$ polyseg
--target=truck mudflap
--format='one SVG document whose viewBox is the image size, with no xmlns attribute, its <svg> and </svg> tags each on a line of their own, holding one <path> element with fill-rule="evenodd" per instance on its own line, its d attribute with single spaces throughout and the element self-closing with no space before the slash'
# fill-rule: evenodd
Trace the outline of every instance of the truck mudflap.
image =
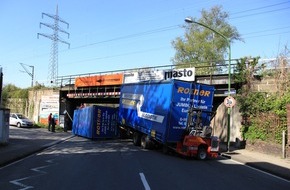
<svg viewBox="0 0 290 190">
<path fill-rule="evenodd" d="M 200 159 L 205 159 L 206 157 L 211 158 L 216 158 L 218 157 L 219 147 L 219 140 L 218 138 L 213 136 L 210 138 L 204 138 L 197 136 L 193 136 L 189 135 L 184 138 L 183 142 L 179 142 L 177 143 L 176 152 L 182 155 L 190 157 L 197 157 Z"/>
</svg>

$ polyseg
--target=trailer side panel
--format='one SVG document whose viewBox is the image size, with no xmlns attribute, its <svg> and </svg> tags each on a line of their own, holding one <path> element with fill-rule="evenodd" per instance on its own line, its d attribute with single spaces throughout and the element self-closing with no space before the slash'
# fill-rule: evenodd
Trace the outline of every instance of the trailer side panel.
<svg viewBox="0 0 290 190">
<path fill-rule="evenodd" d="M 89 106 L 80 109 L 76 109 L 74 112 L 73 123 L 73 128 L 72 130 L 73 134 L 85 137 L 94 139 L 97 138 L 113 138 L 118 137 L 117 119 L 118 115 L 118 110 L 115 108 L 100 106 Z"/>
<path fill-rule="evenodd" d="M 138 84 L 126 84 L 121 87 L 121 92 L 119 112 L 119 120 L 122 125 L 128 126 L 136 130 L 149 135 L 159 141 L 164 142 L 166 138 L 167 123 L 170 106 L 171 103 L 172 85 L 171 83 L 142 83 Z"/>
<path fill-rule="evenodd" d="M 119 123 L 124 126 L 128 126 L 133 129 L 148 135 L 152 138 L 163 143 L 179 142 L 183 139 L 185 132 L 187 122 L 188 110 L 194 103 L 194 107 L 207 111 L 212 111 L 212 105 L 214 90 L 213 86 L 204 85 L 178 80 L 170 80 L 172 81 L 158 82 L 148 82 L 122 85 L 121 90 L 119 113 Z M 205 118 L 204 124 L 210 124 L 210 118 L 206 112 L 201 115 Z"/>
</svg>

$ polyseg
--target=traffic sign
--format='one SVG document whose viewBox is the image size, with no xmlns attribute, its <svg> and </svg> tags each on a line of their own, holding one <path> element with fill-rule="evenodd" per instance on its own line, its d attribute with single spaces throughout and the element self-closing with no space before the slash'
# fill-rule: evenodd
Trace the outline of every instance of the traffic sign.
<svg viewBox="0 0 290 190">
<path fill-rule="evenodd" d="M 236 90 L 230 90 L 230 92 L 228 91 L 224 91 L 224 94 L 236 94 Z"/>
<path fill-rule="evenodd" d="M 229 96 L 225 98 L 224 101 L 224 105 L 229 108 L 233 107 L 235 105 L 236 101 L 233 97 Z"/>
</svg>

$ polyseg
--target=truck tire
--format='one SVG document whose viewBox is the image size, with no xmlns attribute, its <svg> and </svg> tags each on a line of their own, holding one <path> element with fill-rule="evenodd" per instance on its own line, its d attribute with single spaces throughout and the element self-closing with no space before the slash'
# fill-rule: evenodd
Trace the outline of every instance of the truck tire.
<svg viewBox="0 0 290 190">
<path fill-rule="evenodd" d="M 150 137 L 149 139 L 148 135 L 144 135 L 146 134 L 142 135 L 141 140 L 141 148 L 144 149 L 150 149 L 151 142 L 150 141 Z"/>
<path fill-rule="evenodd" d="M 200 147 L 198 150 L 197 156 L 198 160 L 205 160 L 207 157 L 207 152 L 205 148 L 204 147 Z"/>
<path fill-rule="evenodd" d="M 133 135 L 133 144 L 136 146 L 140 146 L 141 144 L 141 134 L 138 132 L 134 132 Z"/>
</svg>

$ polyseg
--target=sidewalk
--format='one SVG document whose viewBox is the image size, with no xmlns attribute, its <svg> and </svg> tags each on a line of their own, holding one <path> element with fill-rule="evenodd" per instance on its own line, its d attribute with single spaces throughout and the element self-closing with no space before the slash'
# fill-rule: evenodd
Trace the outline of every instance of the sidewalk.
<svg viewBox="0 0 290 190">
<path fill-rule="evenodd" d="M 274 156 L 275 155 L 266 154 L 250 150 L 244 149 L 238 149 L 231 147 L 229 152 L 226 151 L 226 146 L 225 144 L 221 144 L 220 148 L 221 156 L 225 157 L 254 168 L 267 172 L 290 181 L 290 158 L 283 159 L 280 155 Z"/>
<path fill-rule="evenodd" d="M 9 132 L 9 140 L 8 144 L 4 145 L 0 145 L 0 167 L 4 166 L 8 164 L 16 161 L 37 152 L 49 147 L 53 145 L 61 142 L 73 136 L 70 132 L 58 132 L 52 133 L 43 128 L 18 128 L 10 125 Z"/>
<path fill-rule="evenodd" d="M 33 128 L 25 129 L 13 127 L 11 125 L 9 135 L 9 143 L 6 145 L 0 145 L 0 167 L 1 167 L 25 157 L 68 139 L 74 136 L 69 132 L 60 132 L 52 133 L 42 128 Z M 274 175 L 281 177 L 290 181 L 290 158 L 284 159 L 278 156 L 277 157 L 270 155 L 256 152 L 245 149 L 240 149 L 230 148 L 229 152 L 226 151 L 226 146 L 222 143 L 220 147 L 221 156 L 225 157 L 260 170 L 265 171 Z"/>
</svg>

